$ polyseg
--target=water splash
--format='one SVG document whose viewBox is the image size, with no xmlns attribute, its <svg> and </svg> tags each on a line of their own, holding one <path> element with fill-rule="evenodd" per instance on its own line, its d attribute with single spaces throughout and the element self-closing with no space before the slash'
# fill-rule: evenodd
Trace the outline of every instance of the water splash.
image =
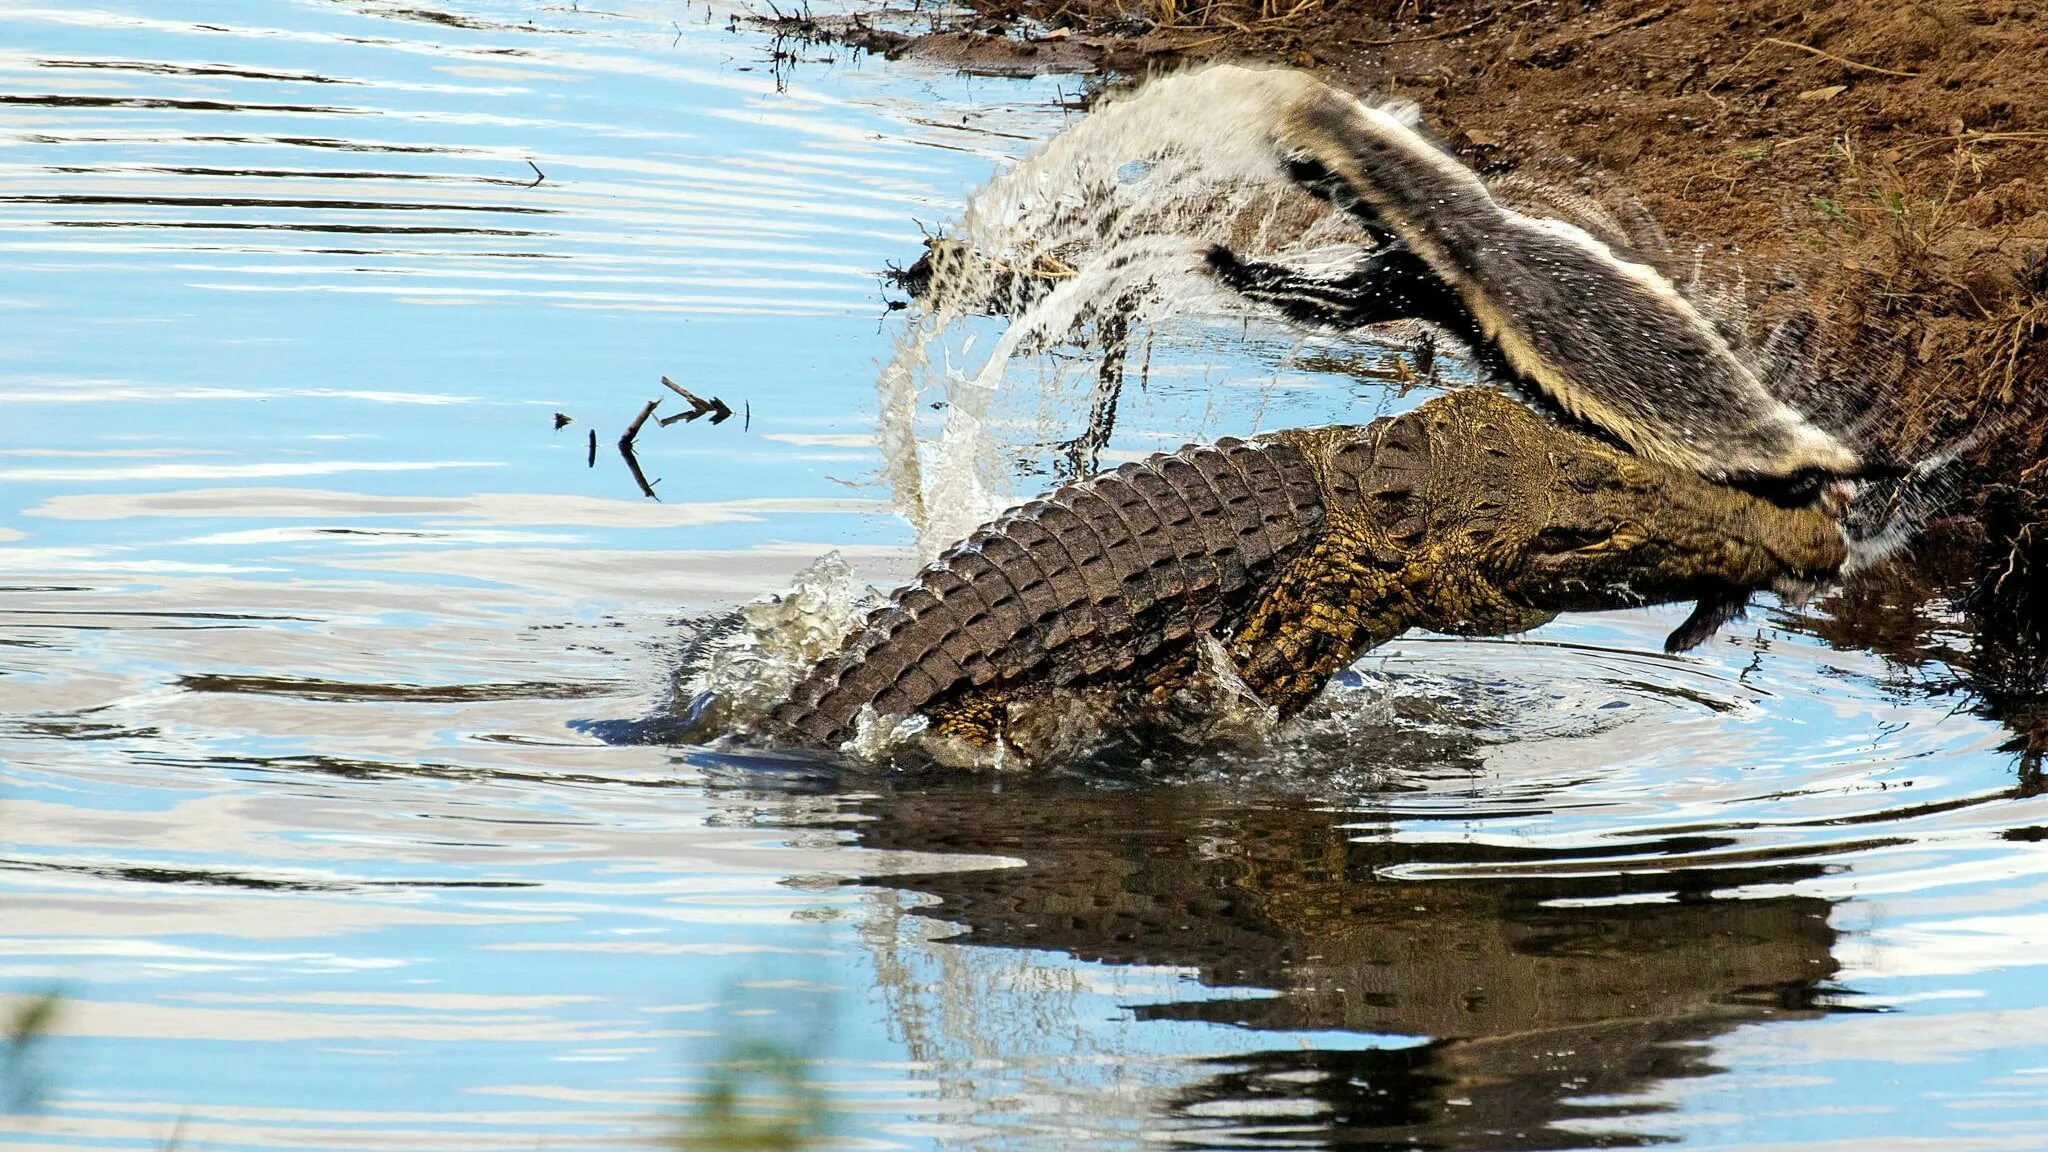
<svg viewBox="0 0 2048 1152">
<path fill-rule="evenodd" d="M 1011 503 L 1009 459 L 1020 450 L 1054 441 L 1080 406 L 1027 400 L 1071 394 L 1084 373 L 1095 387 L 1110 387 L 1087 357 L 1031 360 L 1034 388 L 1016 388 L 1017 363 L 1025 354 L 1067 344 L 1099 353 L 1137 324 L 1154 325 L 1171 316 L 1243 313 L 1244 307 L 1201 274 L 1202 256 L 1215 243 L 1265 258 L 1309 262 L 1360 249 L 1360 232 L 1296 186 L 1281 168 L 1272 141 L 1285 86 L 1263 79 L 1282 74 L 1214 66 L 1157 79 L 1132 94 L 1112 99 L 978 190 L 945 240 L 932 245 L 922 311 L 906 328 L 877 382 L 885 476 L 897 508 L 916 528 L 926 557 Z M 932 396 L 943 398 L 944 425 L 921 443 L 917 420 Z M 987 315 L 1009 318 L 1008 326 L 976 357 Z M 1026 402 L 1004 407 L 1006 389 L 1027 393 Z"/>
<path fill-rule="evenodd" d="M 676 698 L 689 703 L 691 726 L 701 732 L 722 734 L 746 727 L 781 701 L 811 666 L 834 651 L 881 601 L 875 590 L 859 581 L 837 551 L 828 553 L 795 575 L 788 591 L 754 600 L 702 638 L 679 671 Z"/>
</svg>

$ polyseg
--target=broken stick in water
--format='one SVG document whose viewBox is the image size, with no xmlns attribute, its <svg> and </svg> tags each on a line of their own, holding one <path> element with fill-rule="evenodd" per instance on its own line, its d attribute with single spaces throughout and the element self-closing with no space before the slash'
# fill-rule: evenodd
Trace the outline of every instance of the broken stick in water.
<svg viewBox="0 0 2048 1152">
<path fill-rule="evenodd" d="M 660 382 L 680 396 L 693 407 L 691 411 L 662 419 L 660 423 L 665 427 L 678 421 L 689 422 L 707 414 L 711 414 L 710 424 L 717 425 L 732 416 L 732 410 L 720 398 L 714 397 L 707 401 L 684 388 L 664 375 Z"/>
<path fill-rule="evenodd" d="M 647 479 L 637 459 L 634 443 L 642 427 L 661 401 L 657 399 L 648 401 L 628 426 L 618 441 L 618 448 L 633 478 L 645 496 L 652 499 L 659 499 L 654 489 Z"/>
</svg>

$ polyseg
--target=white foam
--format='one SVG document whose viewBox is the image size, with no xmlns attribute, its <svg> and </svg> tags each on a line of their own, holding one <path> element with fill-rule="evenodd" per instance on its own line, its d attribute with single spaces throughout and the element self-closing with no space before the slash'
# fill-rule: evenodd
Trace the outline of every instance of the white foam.
<svg viewBox="0 0 2048 1152">
<path fill-rule="evenodd" d="M 1318 257 L 1327 261 L 1334 246 L 1357 252 L 1361 237 L 1355 227 L 1297 188 L 1281 168 L 1273 137 L 1281 107 L 1302 81 L 1291 73 L 1216 65 L 1154 80 L 1132 94 L 1112 99 L 975 192 L 946 237 L 974 256 L 941 261 L 920 312 L 907 323 L 877 381 L 885 474 L 896 508 L 916 527 L 927 558 L 1016 499 L 1005 461 L 1022 443 L 1052 440 L 1086 407 L 1065 403 L 999 403 L 1027 390 L 1046 400 L 1072 394 L 1085 376 L 1091 389 L 1097 369 L 1087 356 L 1057 360 L 1026 354 L 1063 345 L 1101 352 L 1099 319 L 1116 313 L 1136 327 L 1179 314 L 1236 311 L 1243 306 L 1201 274 L 1202 254 L 1216 243 L 1259 258 Z M 978 356 L 973 337 L 991 303 L 1011 322 Z M 1066 277 L 1037 295 L 1010 271 L 1056 268 Z M 937 436 L 921 441 L 915 422 L 935 399 L 943 400 L 944 419 Z M 1032 419 L 1003 417 L 1019 410 L 1035 410 Z"/>
</svg>

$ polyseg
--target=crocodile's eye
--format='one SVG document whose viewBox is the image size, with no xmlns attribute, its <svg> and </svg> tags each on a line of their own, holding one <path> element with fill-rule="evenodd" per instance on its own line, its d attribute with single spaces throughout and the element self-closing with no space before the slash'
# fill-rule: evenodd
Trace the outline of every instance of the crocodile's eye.
<svg viewBox="0 0 2048 1152">
<path fill-rule="evenodd" d="M 1628 522 L 1610 525 L 1550 525 L 1539 531 L 1532 545 L 1532 550 L 1541 555 L 1560 556 L 1578 553 L 1617 553 L 1636 548 L 1648 538 L 1640 525 Z"/>
<path fill-rule="evenodd" d="M 1561 554 L 1599 548 L 1607 544 L 1614 534 L 1612 528 L 1574 525 L 1552 525 L 1544 528 L 1537 535 L 1532 546 L 1533 550 L 1549 554 Z"/>
</svg>

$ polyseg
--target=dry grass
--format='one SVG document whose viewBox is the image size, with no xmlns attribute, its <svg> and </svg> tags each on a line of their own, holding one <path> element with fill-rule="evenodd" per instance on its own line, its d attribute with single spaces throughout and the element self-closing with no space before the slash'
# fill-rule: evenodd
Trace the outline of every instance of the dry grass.
<svg viewBox="0 0 2048 1152">
<path fill-rule="evenodd" d="M 2027 279 L 2027 294 L 1998 315 L 1988 316 L 1989 334 L 1983 342 L 1990 372 L 1986 379 L 1986 392 L 2001 405 L 2010 406 L 2022 400 L 2022 381 L 2038 386 L 2048 379 L 2048 253 L 2044 253 Z M 2046 459 L 2029 470 L 2037 476 L 2048 464 Z M 2039 403 L 2042 397 L 2037 395 L 2024 397 L 2030 403 Z"/>
<path fill-rule="evenodd" d="M 1137 12 L 1128 14 L 1156 29 L 1190 32 L 1217 31 L 1247 32 L 1284 26 L 1322 8 L 1323 0 L 1163 0 L 1143 0 L 1143 7 Z"/>
</svg>

